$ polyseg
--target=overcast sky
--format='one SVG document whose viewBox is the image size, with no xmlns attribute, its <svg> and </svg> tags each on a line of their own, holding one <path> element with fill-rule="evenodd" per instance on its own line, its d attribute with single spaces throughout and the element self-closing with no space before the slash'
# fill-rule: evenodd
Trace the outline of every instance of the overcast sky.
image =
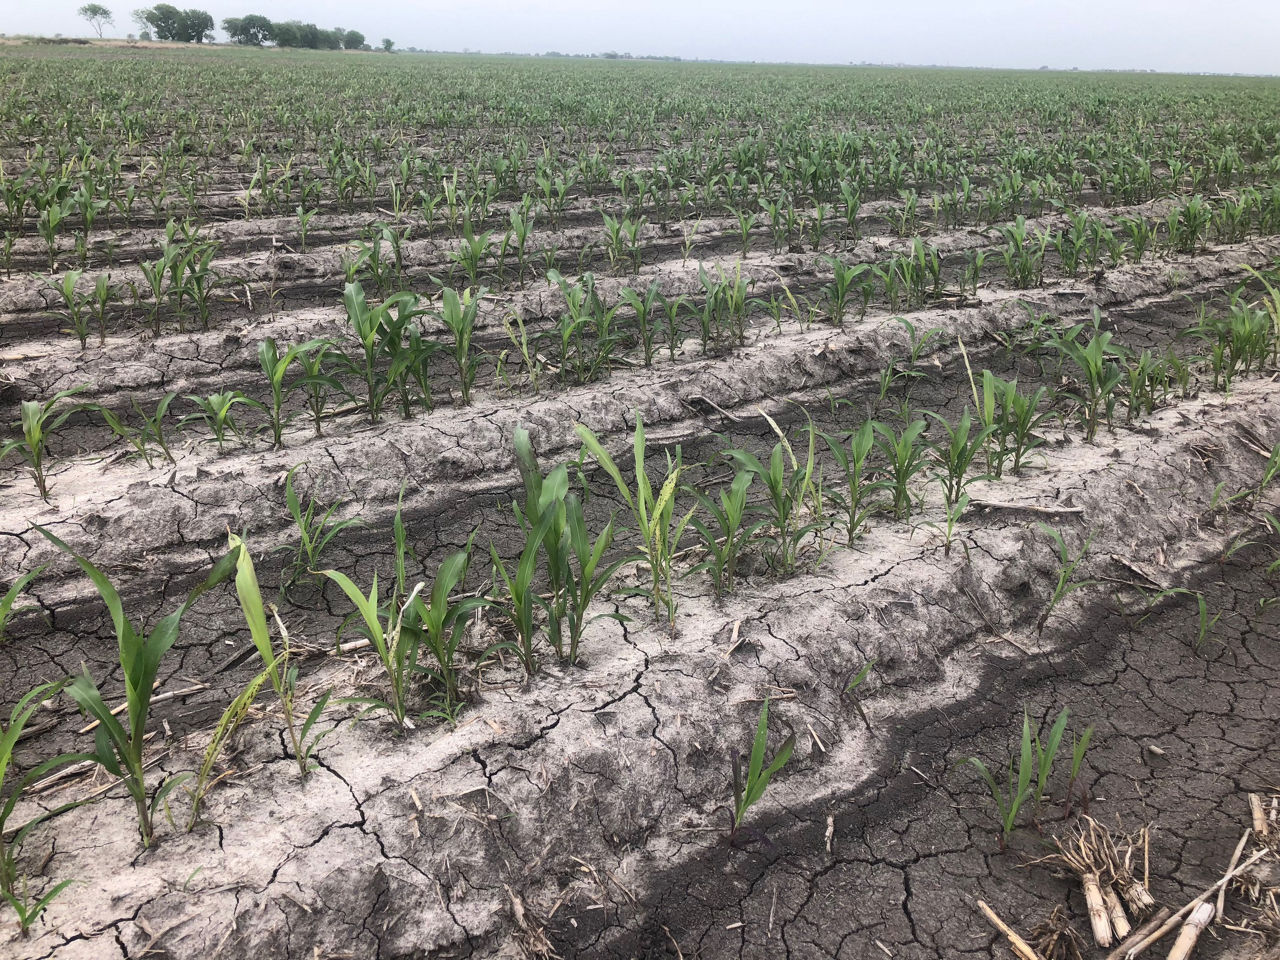
<svg viewBox="0 0 1280 960">
<path fill-rule="evenodd" d="M 786 0 L 639 0 L 600 2 L 585 0 L 361 0 L 173 0 L 178 7 L 199 6 L 216 19 L 252 13 L 361 30 L 375 44 L 386 35 L 405 47 L 493 52 L 624 52 L 704 58 L 842 63 L 866 61 L 1032 68 L 1040 66 L 1263 73 L 1280 73 L 1280 0 L 1002 0 Z M 0 32 L 87 35 L 88 27 L 74 12 L 85 0 L 0 0 Z M 115 36 L 134 30 L 129 14 L 140 1 L 100 0 L 115 12 Z"/>
</svg>

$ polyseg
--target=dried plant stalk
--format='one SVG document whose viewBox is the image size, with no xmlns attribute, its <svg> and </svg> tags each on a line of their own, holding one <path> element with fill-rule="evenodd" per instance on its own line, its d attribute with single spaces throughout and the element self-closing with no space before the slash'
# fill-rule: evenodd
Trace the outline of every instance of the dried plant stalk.
<svg viewBox="0 0 1280 960">
<path fill-rule="evenodd" d="M 1112 886 L 1105 883 L 1102 887 L 1102 894 L 1115 937 L 1122 939 L 1128 936 L 1132 928 L 1119 897 Z"/>
<path fill-rule="evenodd" d="M 1250 793 L 1248 798 L 1250 807 L 1254 834 L 1262 841 L 1267 835 L 1270 830 L 1262 797 L 1255 793 Z"/>
<path fill-rule="evenodd" d="M 1168 960 L 1188 960 L 1202 932 L 1212 921 L 1215 915 L 1215 908 L 1213 904 L 1206 902 L 1200 904 L 1193 910 L 1181 929 L 1173 947 L 1168 956 Z"/>
<path fill-rule="evenodd" d="M 1080 871 L 1079 875 L 1087 906 L 1092 933 L 1097 946 L 1104 949 L 1110 947 L 1113 941 L 1113 935 L 1110 918 L 1101 891 L 1100 874 L 1095 871 Z"/>
</svg>

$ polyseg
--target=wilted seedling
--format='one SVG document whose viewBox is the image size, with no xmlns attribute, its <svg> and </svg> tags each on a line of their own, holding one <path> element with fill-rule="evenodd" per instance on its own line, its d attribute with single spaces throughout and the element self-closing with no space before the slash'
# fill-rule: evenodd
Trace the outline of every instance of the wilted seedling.
<svg viewBox="0 0 1280 960">
<path fill-rule="evenodd" d="M 779 746 L 769 764 L 765 766 L 765 751 L 767 746 L 769 699 L 765 698 L 762 706 L 744 780 L 739 753 L 735 751 L 732 756 L 734 806 L 728 840 L 731 845 L 736 845 L 742 833 L 747 832 L 757 838 L 768 841 L 762 831 L 743 827 L 748 812 L 763 796 L 772 778 L 789 760 L 794 748 L 795 738 L 793 733 Z"/>
</svg>

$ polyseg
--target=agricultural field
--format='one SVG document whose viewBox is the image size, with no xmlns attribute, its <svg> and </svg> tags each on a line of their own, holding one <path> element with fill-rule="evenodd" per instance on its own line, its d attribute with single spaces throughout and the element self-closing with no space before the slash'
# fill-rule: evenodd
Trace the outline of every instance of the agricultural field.
<svg viewBox="0 0 1280 960">
<path fill-rule="evenodd" d="M 1195 956 L 1249 958 L 1277 948 L 1280 677 L 1280 80 L 320 53 L 16 46 L 0 50 L 0 671 L 0 955 L 17 958 L 250 957 L 934 958 L 1015 956 L 982 904 L 1047 960 L 1105 956 L 1159 906 L 1176 911 L 1236 868 Z"/>
</svg>

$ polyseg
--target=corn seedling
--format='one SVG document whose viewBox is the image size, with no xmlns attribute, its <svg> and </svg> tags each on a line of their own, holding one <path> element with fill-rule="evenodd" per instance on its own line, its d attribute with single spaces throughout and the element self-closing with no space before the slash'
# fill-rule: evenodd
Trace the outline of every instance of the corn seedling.
<svg viewBox="0 0 1280 960">
<path fill-rule="evenodd" d="M 869 458 L 875 446 L 875 430 L 872 421 L 867 421 L 859 429 L 846 433 L 844 442 L 826 433 L 820 434 L 837 462 L 845 481 L 844 492 L 832 495 L 836 504 L 844 512 L 847 543 L 851 543 L 859 536 L 870 520 L 883 506 L 872 497 L 882 488 L 880 483 L 869 481 Z"/>
<path fill-rule="evenodd" d="M 844 686 L 842 695 L 848 698 L 869 732 L 873 729 L 861 700 L 858 690 L 867 679 L 871 671 L 875 666 L 878 660 L 872 659 L 865 663 Z"/>
<path fill-rule="evenodd" d="M 229 534 L 229 552 L 235 556 L 235 587 L 240 606 L 255 647 L 264 664 L 264 670 L 238 697 L 246 711 L 264 680 L 268 680 L 281 705 L 292 752 L 301 776 L 305 777 L 314 767 L 309 758 L 328 731 L 313 734 L 314 727 L 328 703 L 332 693 L 326 692 L 315 704 L 300 725 L 295 717 L 298 669 L 291 665 L 289 635 L 274 606 L 270 608 L 280 636 L 280 644 L 278 650 L 273 639 L 256 572 L 248 546 L 239 536 Z M 232 704 L 214 736 L 229 736 L 232 731 L 225 729 L 229 722 L 240 723 Z M 202 768 L 197 784 L 207 777 Z M 192 816 L 194 823 L 198 810 L 198 802 Z"/>
<path fill-rule="evenodd" d="M 184 398 L 194 404 L 197 408 L 196 412 L 188 415 L 178 422 L 180 428 L 191 422 L 201 422 L 209 430 L 217 444 L 219 452 L 223 452 L 228 434 L 232 434 L 243 442 L 247 440 L 234 416 L 234 408 L 241 405 L 265 411 L 264 405 L 248 397 L 238 390 L 233 390 L 213 394 L 203 397 L 196 395 L 188 395 Z"/>
<path fill-rule="evenodd" d="M 794 749 L 795 738 L 792 734 L 778 747 L 769 763 L 765 765 L 765 752 L 767 748 L 769 699 L 765 699 L 760 713 L 744 779 L 739 753 L 735 751 L 732 756 L 733 790 L 734 803 L 728 840 L 731 845 L 735 845 L 743 831 L 747 813 L 764 795 L 772 778 L 789 760 Z M 763 833 L 751 829 L 752 834 L 765 840 Z"/>
<path fill-rule="evenodd" d="M 767 521 L 750 519 L 754 510 L 748 505 L 747 494 L 756 474 L 748 470 L 738 471 L 727 490 L 720 491 L 718 503 L 702 492 L 691 487 L 686 488 L 710 516 L 714 528 L 695 515 L 689 523 L 701 540 L 701 545 L 708 555 L 706 560 L 692 569 L 689 573 L 709 572 L 716 596 L 722 597 L 733 591 L 739 559 L 752 538 Z"/>
<path fill-rule="evenodd" d="M 427 675 L 436 685 L 438 691 L 424 717 L 433 716 L 452 722 L 456 720 L 461 701 L 457 653 L 468 619 L 478 610 L 491 604 L 487 598 L 470 597 L 454 600 L 451 595 L 465 581 L 472 554 L 472 543 L 469 539 L 464 549 L 453 553 L 440 564 L 429 597 L 425 598 L 420 591 L 413 599 L 413 616 L 411 622 L 406 622 L 404 629 L 418 633 L 418 647 L 430 651 L 435 661 L 434 667 L 418 665 L 417 669 Z"/>
<path fill-rule="evenodd" d="M 1112 333 L 1097 329 L 1101 319 L 1096 306 L 1094 312 L 1094 333 L 1083 346 L 1079 341 L 1078 334 L 1081 328 L 1077 327 L 1062 336 L 1054 336 L 1050 342 L 1065 357 L 1071 359 L 1076 366 L 1079 376 L 1077 391 L 1069 395 L 1080 404 L 1082 424 L 1087 442 L 1094 439 L 1103 414 L 1113 401 L 1115 390 L 1126 377 L 1119 362 L 1126 357 L 1124 349 L 1112 344 Z"/>
<path fill-rule="evenodd" d="M 131 401 L 135 412 L 143 424 L 136 428 L 121 416 L 105 406 L 93 405 L 87 408 L 99 413 L 108 427 L 116 437 L 131 446 L 135 454 L 143 458 L 149 469 L 154 467 L 152 446 L 158 447 L 160 452 L 171 464 L 175 461 L 165 439 L 164 423 L 170 405 L 177 395 L 171 391 L 159 400 L 154 414 L 147 415 L 135 398 Z"/>
<path fill-rule="evenodd" d="M 323 342 L 317 339 L 289 347 L 282 354 L 274 338 L 267 338 L 259 344 L 258 358 L 262 371 L 267 380 L 270 393 L 269 403 L 264 407 L 266 413 L 274 447 L 278 449 L 284 446 L 282 433 L 285 425 L 284 404 L 288 389 L 285 380 L 289 370 L 303 353 L 313 351 Z"/>
<path fill-rule="evenodd" d="M 1053 542 L 1058 552 L 1058 563 L 1057 578 L 1046 607 L 1036 623 L 1037 634 L 1041 634 L 1051 614 L 1061 601 L 1073 592 L 1093 585 L 1096 581 L 1074 579 L 1076 569 L 1087 553 L 1092 537 L 1086 538 L 1078 553 L 1073 556 L 1061 534 L 1057 530 L 1042 523 L 1036 524 Z"/>
<path fill-rule="evenodd" d="M 853 293 L 857 279 L 869 269 L 864 263 L 851 266 L 844 265 L 837 257 L 828 258 L 833 271 L 833 282 L 825 287 L 828 300 L 832 325 L 841 326 Z"/>
<path fill-rule="evenodd" d="M 954 428 L 946 419 L 935 414 L 929 413 L 945 434 L 943 441 L 933 446 L 933 452 L 943 469 L 940 479 L 944 495 L 944 501 L 949 512 L 958 503 L 967 485 L 975 480 L 986 478 L 969 476 L 969 470 L 988 439 L 995 430 L 995 426 L 982 426 L 977 431 L 973 430 L 969 408 L 966 406 Z"/>
<path fill-rule="evenodd" d="M 90 330 L 91 310 L 87 299 L 76 291 L 76 286 L 82 274 L 82 270 L 71 270 L 66 273 L 56 282 L 45 278 L 45 283 L 57 292 L 61 298 L 65 309 L 62 315 L 70 326 L 67 331 L 76 337 L 82 350 L 86 348 Z"/>
<path fill-rule="evenodd" d="M 140 631 L 126 616 L 120 596 L 113 585 L 99 569 L 41 526 L 35 528 L 58 548 L 72 557 L 94 584 L 110 614 L 117 640 L 120 666 L 124 680 L 126 700 L 124 725 L 104 702 L 102 694 L 87 668 L 70 682 L 66 690 L 84 714 L 97 722 L 92 759 L 107 772 L 118 777 L 135 804 L 142 846 L 149 847 L 154 835 L 154 815 L 167 796 L 189 778 L 190 774 L 170 776 L 150 790 L 146 782 L 144 750 L 152 697 L 162 657 L 177 641 L 181 619 L 200 596 L 232 575 L 235 557 L 226 553 L 214 566 L 209 576 L 189 593 L 182 605 L 159 621 L 149 633 Z"/>
<path fill-rule="evenodd" d="M 7 625 L 18 611 L 16 607 L 17 599 L 26 588 L 43 572 L 47 565 L 47 563 L 17 578 L 12 584 L 0 600 L 0 644 L 6 639 L 5 633 Z"/>
<path fill-rule="evenodd" d="M 1002 784 L 980 758 L 971 757 L 966 762 L 975 769 L 986 785 L 993 802 L 1000 827 L 999 842 L 1001 851 L 1005 849 L 1008 839 L 1012 834 L 1025 803 L 1032 798 L 1038 770 L 1029 716 L 1024 709 L 1024 721 L 1022 731 L 1020 753 L 1016 762 L 1010 758 Z"/>
<path fill-rule="evenodd" d="M 218 763 L 228 744 L 248 715 L 262 687 L 271 673 L 269 668 L 263 670 L 250 680 L 225 709 L 214 728 L 213 734 L 202 755 L 201 763 L 186 787 L 191 800 L 191 809 L 186 828 L 189 833 L 203 822 L 202 813 L 204 802 L 209 793 L 223 777 L 215 775 Z"/>
<path fill-rule="evenodd" d="M 674 558 L 685 530 L 690 521 L 693 510 L 678 519 L 675 510 L 676 489 L 683 469 L 678 448 L 674 460 L 668 453 L 666 478 L 656 495 L 645 471 L 645 435 L 641 416 L 637 412 L 633 443 L 635 488 L 633 492 L 608 452 L 589 429 L 580 424 L 575 428 L 586 452 L 610 477 L 632 514 L 650 575 L 650 585 L 647 591 L 656 615 L 665 618 L 669 626 L 675 626 L 676 602 L 672 589 Z"/>
<path fill-rule="evenodd" d="M 357 282 L 345 284 L 343 298 L 348 318 L 361 352 L 356 358 L 346 358 L 353 375 L 359 379 L 364 391 L 363 404 L 371 422 L 378 423 L 385 401 L 393 388 L 381 362 L 382 357 L 388 352 L 386 331 L 392 320 L 392 309 L 406 302 L 412 303 L 414 296 L 409 293 L 400 293 L 375 306 L 369 306 L 362 285 Z"/>
<path fill-rule="evenodd" d="M 505 595 L 505 601 L 498 603 L 510 620 L 516 635 L 516 641 L 497 645 L 513 651 L 529 677 L 538 671 L 538 657 L 534 647 L 537 637 L 536 608 L 548 605 L 536 592 L 533 586 L 533 579 L 537 569 L 537 559 L 544 539 L 557 517 L 557 510 L 549 509 L 543 511 L 536 524 L 525 529 L 525 542 L 513 573 L 508 570 L 491 541 L 490 553 L 496 580 L 500 579 Z"/>
<path fill-rule="evenodd" d="M 619 299 L 634 311 L 636 333 L 642 354 L 642 360 L 645 367 L 650 367 L 654 357 L 658 327 L 656 322 L 657 304 L 660 298 L 660 283 L 656 278 L 642 294 L 628 287 L 620 290 Z"/>
<path fill-rule="evenodd" d="M 417 668 L 417 655 L 420 636 L 416 630 L 402 630 L 405 619 L 424 584 L 418 583 L 402 602 L 394 589 L 385 608 L 380 594 L 376 571 L 367 597 L 344 573 L 332 569 L 321 571 L 321 575 L 337 584 L 355 607 L 363 623 L 364 630 L 387 676 L 389 691 L 386 699 L 375 697 L 346 698 L 342 702 L 364 704 L 366 713 L 381 709 L 388 713 L 401 732 L 412 729 L 414 725 L 408 714 L 408 697 L 410 685 Z"/>
<path fill-rule="evenodd" d="M 58 392 L 46 402 L 23 400 L 20 409 L 20 423 L 21 437 L 9 440 L 0 445 L 0 462 L 12 453 L 16 453 L 27 463 L 41 498 L 48 502 L 49 496 L 46 474 L 46 461 L 49 441 L 54 432 L 58 430 L 72 414 L 85 408 L 80 405 L 66 406 L 54 411 L 62 401 L 86 389 L 88 385 L 83 385 Z"/>
<path fill-rule="evenodd" d="M 884 487 L 891 495 L 891 508 L 895 518 L 904 519 L 910 516 L 913 500 L 910 483 L 926 468 L 926 446 L 920 439 L 926 425 L 925 420 L 914 420 L 905 426 L 900 433 L 895 433 L 891 427 L 880 423 L 874 423 L 875 445 L 885 459 L 888 475 Z"/>
<path fill-rule="evenodd" d="M 305 507 L 296 492 L 292 477 L 303 464 L 293 466 L 286 476 L 285 493 L 287 507 L 298 534 L 298 542 L 284 578 L 282 590 L 302 581 L 306 577 L 316 575 L 322 558 L 332 541 L 347 528 L 363 524 L 358 516 L 337 520 L 333 515 L 345 502 L 339 500 L 326 509 L 313 497 L 307 497 Z"/>
<path fill-rule="evenodd" d="M 809 424 L 807 455 L 802 467 L 789 441 L 775 422 L 765 414 L 766 419 L 779 439 L 772 449 L 767 467 L 751 452 L 739 449 L 725 451 L 724 455 L 735 463 L 738 468 L 760 478 L 766 490 L 773 549 L 770 558 L 771 565 L 781 576 L 790 576 L 794 571 L 798 561 L 800 545 L 807 536 L 820 530 L 826 525 L 821 508 L 821 477 L 815 466 L 816 430 Z M 808 523 L 801 522 L 807 508 L 812 521 Z"/>
<path fill-rule="evenodd" d="M 443 292 L 442 308 L 440 313 L 435 315 L 447 328 L 453 339 L 452 353 L 459 379 L 462 406 L 470 405 L 471 390 L 478 372 L 479 360 L 472 345 L 479 302 L 486 292 L 483 288 L 477 291 L 465 290 L 460 294 L 447 287 Z"/>
<path fill-rule="evenodd" d="M 19 698 L 10 715 L 8 725 L 0 725 L 0 894 L 17 912 L 21 931 L 25 933 L 31 924 L 70 881 L 64 881 L 33 903 L 27 894 L 24 877 L 20 874 L 17 860 L 23 841 L 43 821 L 74 806 L 75 802 L 42 812 L 16 829 L 9 827 L 9 820 L 27 788 L 33 783 L 65 764 L 92 758 L 83 754 L 64 754 L 41 762 L 21 776 L 6 777 L 13 757 L 13 752 L 27 725 L 42 703 L 56 696 L 70 681 L 41 684 Z"/>
</svg>

